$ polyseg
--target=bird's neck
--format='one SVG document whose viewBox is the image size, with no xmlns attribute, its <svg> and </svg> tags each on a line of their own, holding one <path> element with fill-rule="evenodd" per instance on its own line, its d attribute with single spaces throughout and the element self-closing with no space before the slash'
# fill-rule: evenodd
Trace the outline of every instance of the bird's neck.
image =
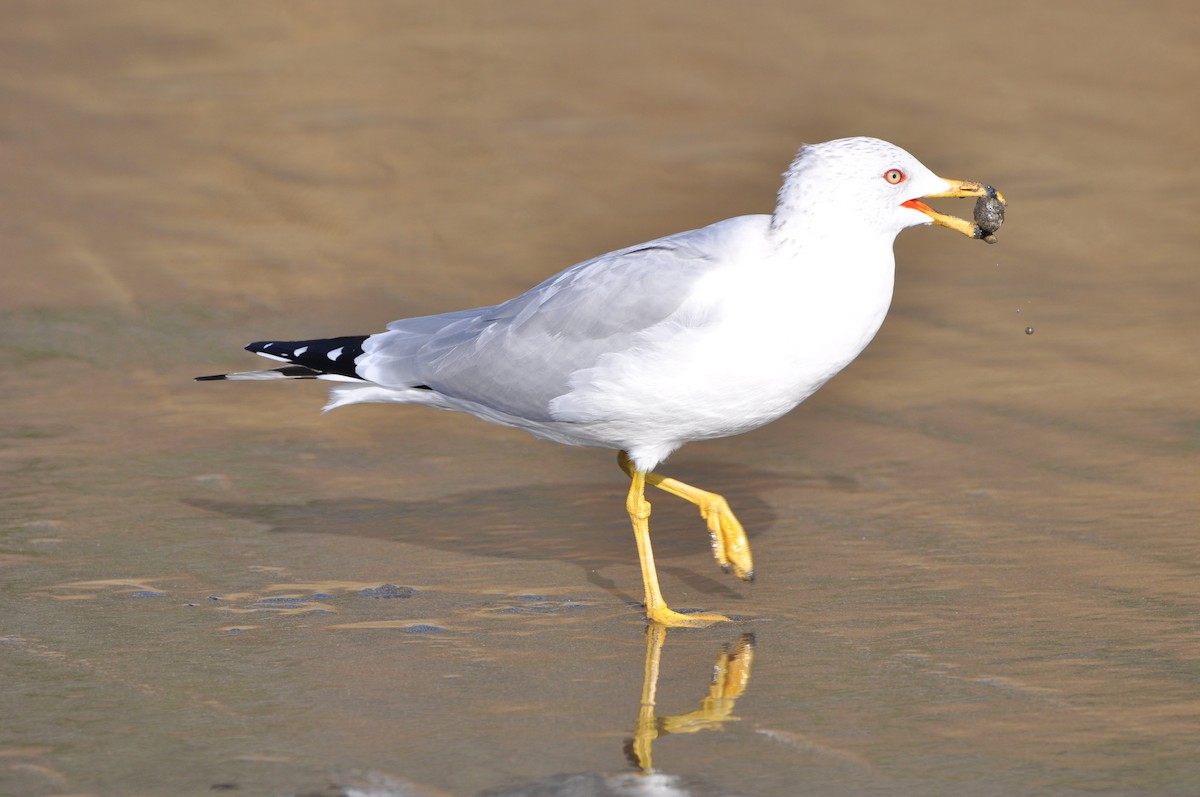
<svg viewBox="0 0 1200 797">
<path fill-rule="evenodd" d="M 834 216 L 823 209 L 799 208 L 790 213 L 783 204 L 772 218 L 768 234 L 773 241 L 779 280 L 797 279 L 800 290 L 831 307 L 853 308 L 857 317 L 874 319 L 867 325 L 873 327 L 863 342 L 870 339 L 890 304 L 895 276 L 894 242 L 896 233 L 851 216 Z"/>
<path fill-rule="evenodd" d="M 777 249 L 787 257 L 800 262 L 820 263 L 857 261 L 882 263 L 891 261 L 896 233 L 864 219 L 832 213 L 820 208 L 788 208 L 781 205 L 771 217 L 768 234 Z"/>
<path fill-rule="evenodd" d="M 877 249 L 881 247 L 891 248 L 897 233 L 878 220 L 847 209 L 845 205 L 836 201 L 822 202 L 795 192 L 781 192 L 777 206 L 770 219 L 769 234 L 780 245 L 795 244 L 844 247 L 861 245 Z"/>
</svg>

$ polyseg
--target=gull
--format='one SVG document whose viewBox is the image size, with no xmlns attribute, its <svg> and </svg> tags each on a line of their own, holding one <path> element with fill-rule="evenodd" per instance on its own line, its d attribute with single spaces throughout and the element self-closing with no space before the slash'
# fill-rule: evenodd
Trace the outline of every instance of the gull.
<svg viewBox="0 0 1200 797">
<path fill-rule="evenodd" d="M 654 470 L 684 443 L 745 433 L 784 416 L 855 359 L 879 330 L 891 302 L 894 280 L 893 240 L 906 227 L 933 223 L 975 238 L 988 238 L 998 223 L 985 230 L 970 221 L 936 212 L 922 199 L 973 196 L 1002 210 L 1004 199 L 985 183 L 940 178 L 905 150 L 876 138 L 854 137 L 803 146 L 785 172 L 773 213 L 741 216 L 608 253 L 570 267 L 515 298 L 497 305 L 393 321 L 379 333 L 312 340 L 254 342 L 245 349 L 287 365 L 267 370 L 207 376 L 196 379 L 322 379 L 336 381 L 324 410 L 365 402 L 411 404 L 461 412 L 563 444 L 614 449 L 630 483 L 626 504 L 638 548 L 648 621 L 666 626 L 703 626 L 730 618 L 711 612 L 682 613 L 670 609 L 662 596 L 651 546 L 647 484 L 695 504 L 707 524 L 717 564 L 744 580 L 753 580 L 754 568 L 746 532 L 722 496 L 662 475 Z"/>
</svg>

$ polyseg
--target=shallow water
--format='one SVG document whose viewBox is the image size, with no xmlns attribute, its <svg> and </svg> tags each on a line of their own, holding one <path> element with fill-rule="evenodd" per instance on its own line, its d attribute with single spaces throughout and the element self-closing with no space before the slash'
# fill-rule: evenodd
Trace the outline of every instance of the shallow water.
<svg viewBox="0 0 1200 797">
<path fill-rule="evenodd" d="M 855 2 L 813 9 L 767 2 L 735 13 L 720 3 L 169 4 L 120 0 L 103 4 L 7 2 L 0 37 L 0 232 L 5 252 L 0 308 L 0 684 L 0 793 L 18 795 L 789 795 L 1194 794 L 1200 791 L 1200 433 L 1194 158 L 1200 19 L 1187 4 L 1006 3 L 1001 17 Z M 779 174 L 800 141 L 867 133 L 897 141 L 940 173 L 997 184 L 1011 203 L 995 248 L 934 228 L 901 235 L 896 303 L 881 333 L 861 359 L 793 415 L 748 436 L 687 447 L 666 470 L 726 495 L 751 533 L 759 579 L 747 586 L 716 570 L 694 510 L 655 495 L 654 538 L 668 601 L 739 615 L 736 625 L 646 637 L 621 475 L 610 453 L 562 448 L 452 414 L 373 405 L 321 416 L 315 384 L 193 384 L 192 375 L 254 366 L 245 341 L 374 331 L 393 317 L 496 302 L 595 252 L 770 206 Z"/>
</svg>

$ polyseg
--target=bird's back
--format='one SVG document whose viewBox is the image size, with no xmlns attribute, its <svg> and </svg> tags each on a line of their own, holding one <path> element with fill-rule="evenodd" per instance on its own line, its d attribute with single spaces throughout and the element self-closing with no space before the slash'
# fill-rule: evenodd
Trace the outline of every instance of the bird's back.
<svg viewBox="0 0 1200 797">
<path fill-rule="evenodd" d="M 503 304 L 457 312 L 400 320 L 387 325 L 389 331 L 368 337 L 356 367 L 360 377 L 376 385 L 402 390 L 419 384 L 448 399 L 480 405 L 534 422 L 553 421 L 551 402 L 572 390 L 572 379 L 607 356 L 645 345 L 647 337 L 669 336 L 679 328 L 704 323 L 704 319 L 687 315 L 687 303 L 707 275 L 732 266 L 731 255 L 749 230 L 765 228 L 767 216 L 741 217 L 610 253 L 574 266 Z M 414 396 L 414 400 L 429 403 L 426 396 Z"/>
</svg>

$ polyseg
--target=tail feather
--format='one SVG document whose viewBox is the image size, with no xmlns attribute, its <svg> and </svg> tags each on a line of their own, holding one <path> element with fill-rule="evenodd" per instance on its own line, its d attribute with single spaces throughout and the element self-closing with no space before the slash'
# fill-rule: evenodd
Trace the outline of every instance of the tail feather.
<svg viewBox="0 0 1200 797">
<path fill-rule="evenodd" d="M 281 368 L 224 374 L 218 374 L 194 377 L 194 381 L 237 380 L 303 379 L 313 379 L 322 377 L 320 373 L 308 367 L 296 365 L 290 365 Z"/>
</svg>

